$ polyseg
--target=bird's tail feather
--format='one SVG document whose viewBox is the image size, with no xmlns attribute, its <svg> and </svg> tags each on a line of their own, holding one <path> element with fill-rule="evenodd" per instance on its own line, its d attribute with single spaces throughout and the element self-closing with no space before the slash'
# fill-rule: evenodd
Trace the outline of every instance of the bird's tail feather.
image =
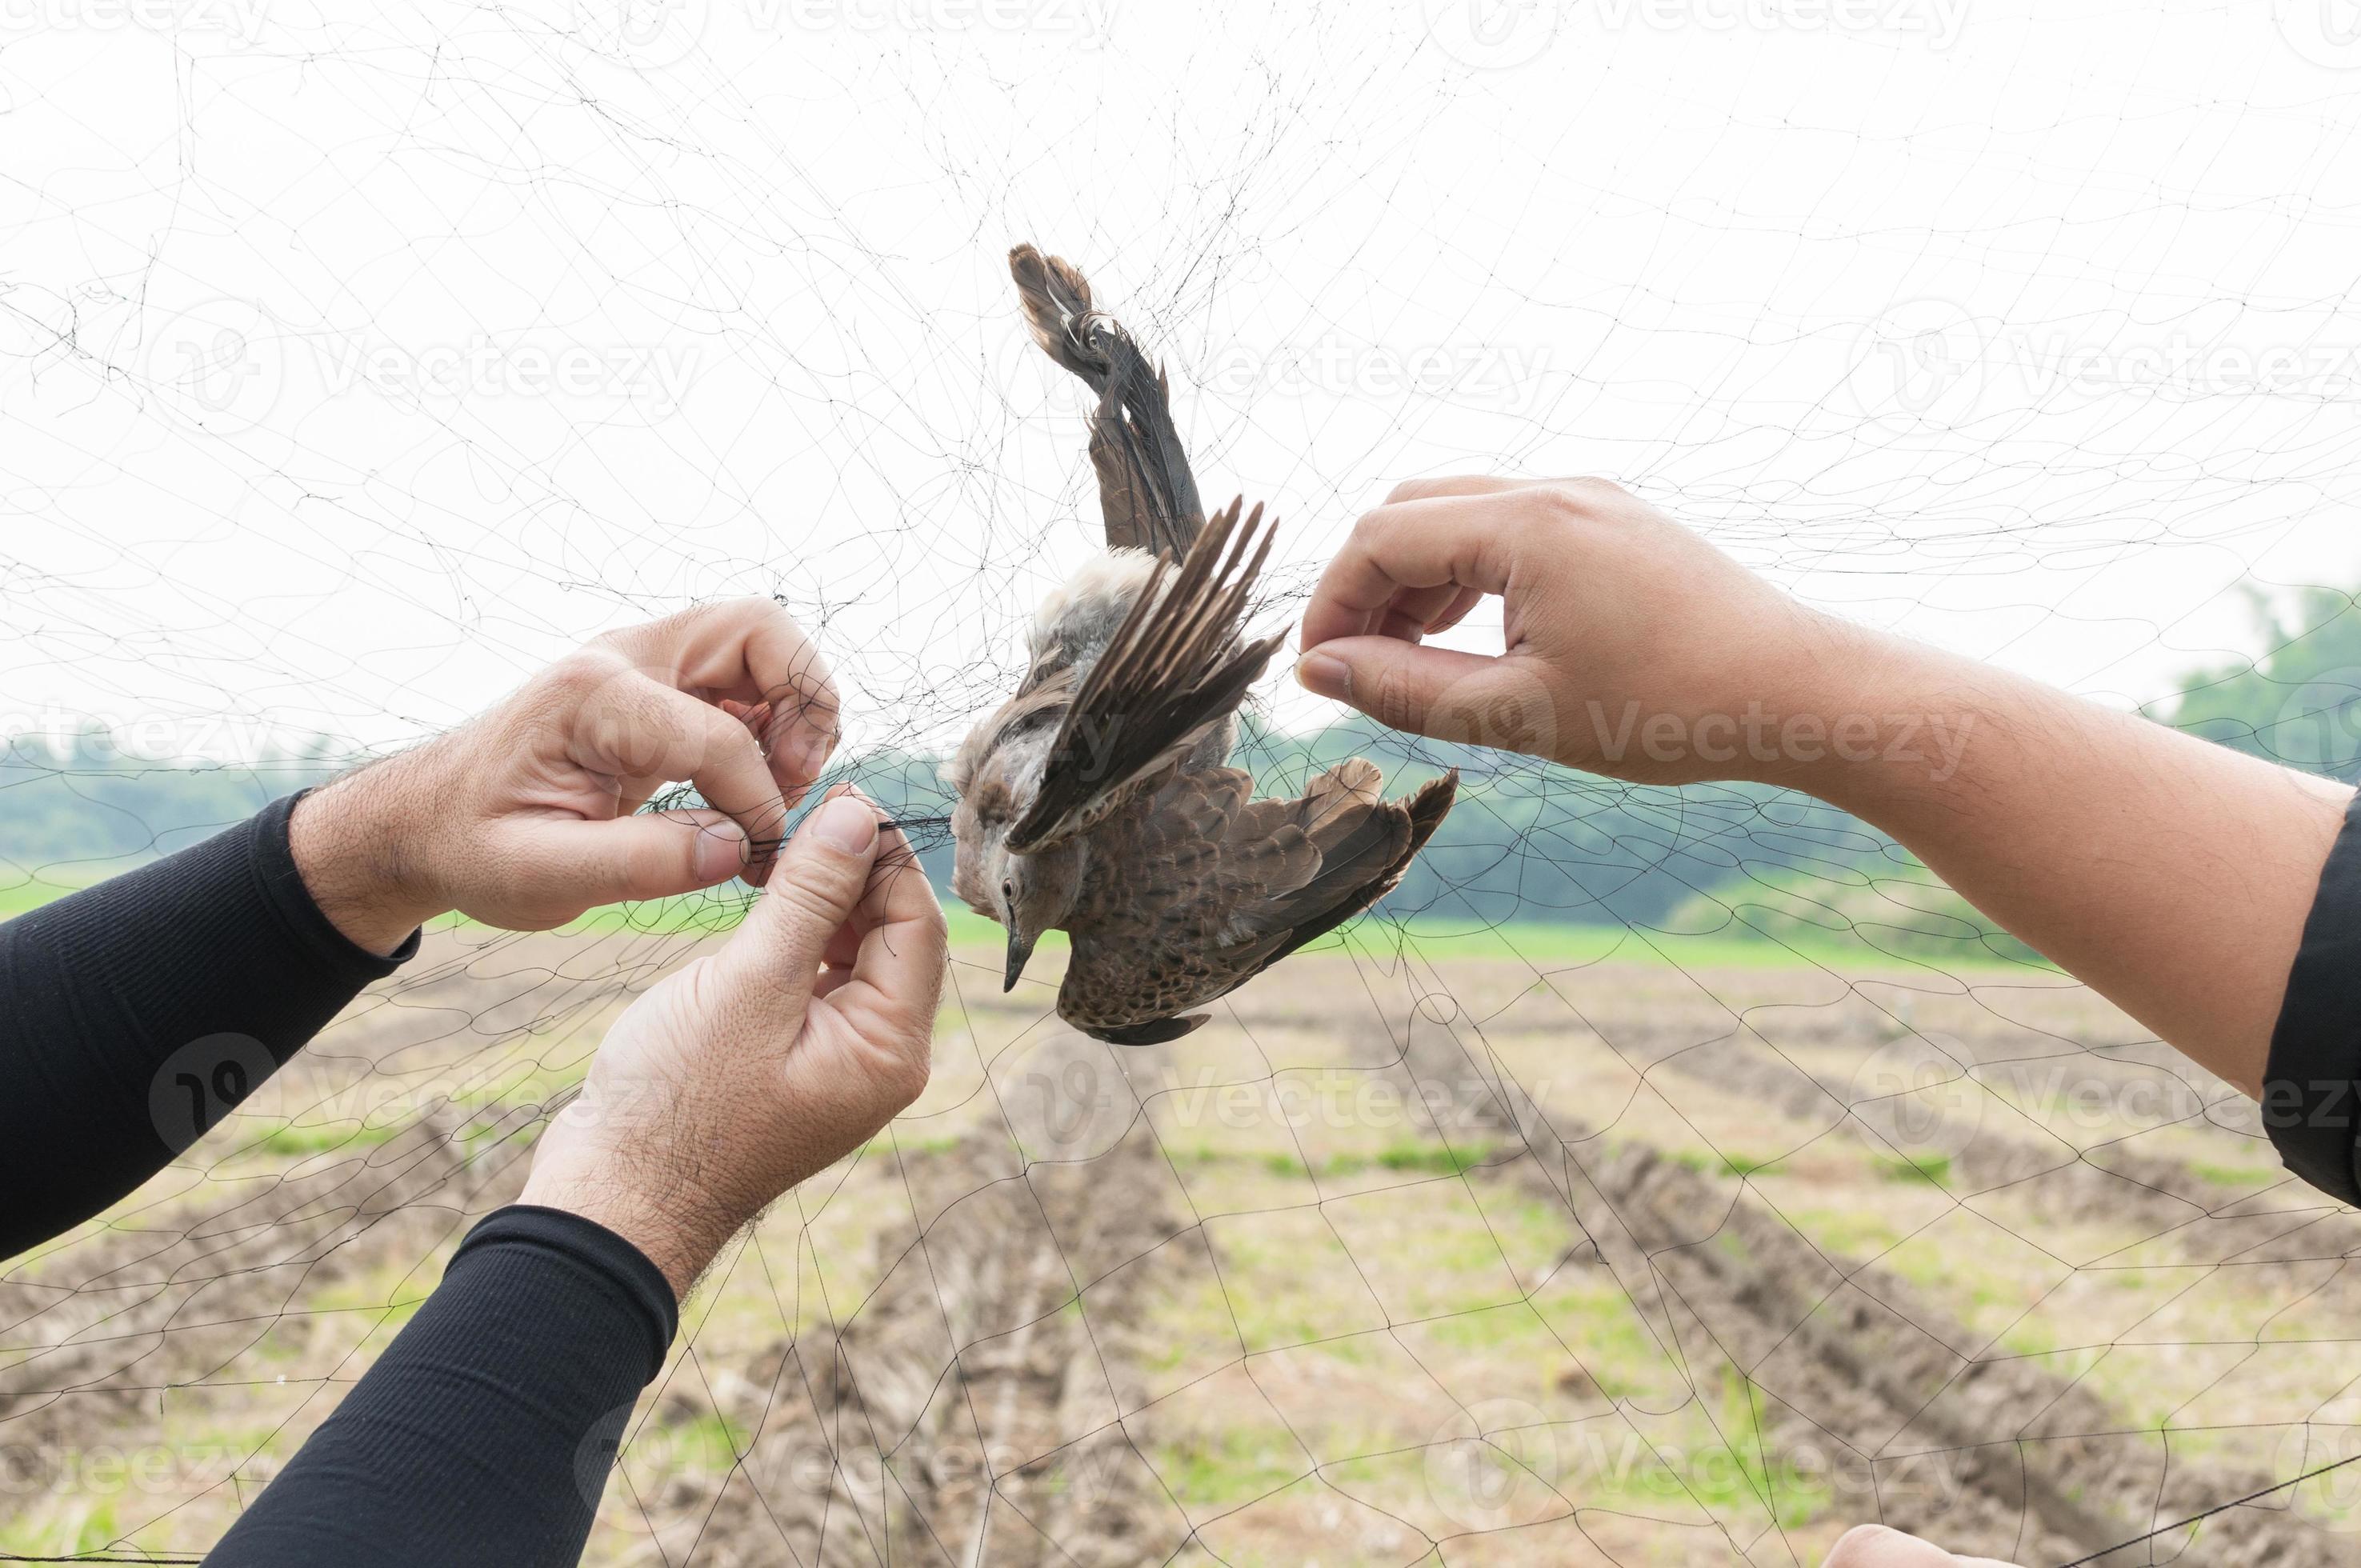
<svg viewBox="0 0 2361 1568">
<path fill-rule="evenodd" d="M 1455 801 L 1458 774 L 1455 769 L 1425 783 L 1406 798 L 1388 803 L 1361 795 L 1362 776 L 1345 777 L 1345 770 L 1357 767 L 1375 776 L 1377 769 L 1364 759 L 1355 759 L 1324 773 L 1304 804 L 1322 798 L 1323 786 L 1335 780 L 1337 793 L 1353 797 L 1341 808 L 1331 809 L 1310 828 L 1323 852 L 1321 872 L 1286 898 L 1273 923 L 1292 927 L 1289 940 L 1264 961 L 1265 969 L 1368 908 L 1397 886 L 1413 859 L 1433 835 Z"/>
<path fill-rule="evenodd" d="M 1087 279 L 1071 263 L 1025 244 L 1011 249 L 1008 263 L 1032 336 L 1050 357 L 1090 387 L 1100 400 L 1090 419 L 1090 452 L 1099 481 L 1106 539 L 1110 548 L 1139 548 L 1178 556 L 1186 553 L 1202 526 L 1205 512 L 1169 404 L 1169 383 L 1117 321 L 1096 308 Z"/>
</svg>

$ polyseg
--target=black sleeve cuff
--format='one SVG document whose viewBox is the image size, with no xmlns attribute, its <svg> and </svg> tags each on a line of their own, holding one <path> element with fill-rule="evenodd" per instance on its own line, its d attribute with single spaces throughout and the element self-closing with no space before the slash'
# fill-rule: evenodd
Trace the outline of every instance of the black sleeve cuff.
<svg viewBox="0 0 2361 1568">
<path fill-rule="evenodd" d="M 2327 861 L 2305 926 L 2269 1047 L 2261 1105 L 2261 1121 L 2288 1169 L 2341 1202 L 2361 1206 L 2361 1172 L 2356 1172 L 2356 1133 L 2361 1133 L 2361 794 L 2356 794 Z"/>
<path fill-rule="evenodd" d="M 338 929 L 321 909 L 301 876 L 291 851 L 291 827 L 294 808 L 313 791 L 308 788 L 273 802 L 254 818 L 251 867 L 258 889 L 290 936 L 317 959 L 327 971 L 351 982 L 356 990 L 390 974 L 417 953 L 423 929 L 414 930 L 392 954 L 380 956 L 358 946 Z"/>
<path fill-rule="evenodd" d="M 623 1321 L 635 1322 L 644 1335 L 644 1354 L 638 1357 L 640 1387 L 653 1379 L 661 1369 L 677 1328 L 678 1308 L 669 1282 L 653 1262 L 632 1244 L 602 1225 L 565 1210 L 515 1203 L 490 1213 L 471 1231 L 453 1255 L 445 1278 L 462 1276 L 489 1248 L 518 1257 L 527 1256 L 572 1278 L 577 1288 L 603 1295 Z"/>
</svg>

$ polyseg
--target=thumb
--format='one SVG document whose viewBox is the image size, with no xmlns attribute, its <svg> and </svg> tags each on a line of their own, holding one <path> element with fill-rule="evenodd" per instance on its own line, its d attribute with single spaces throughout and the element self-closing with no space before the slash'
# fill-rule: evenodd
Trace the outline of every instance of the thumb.
<svg viewBox="0 0 2361 1568">
<path fill-rule="evenodd" d="M 1554 698 L 1525 660 L 1422 646 L 1392 637 L 1364 635 L 1331 640 L 1306 651 L 1298 663 L 1297 678 L 1308 690 L 1351 705 L 1388 726 L 1448 741 L 1484 745 L 1544 756 L 1554 755 L 1558 731 Z"/>
<path fill-rule="evenodd" d="M 781 850 L 760 899 L 743 925 L 714 959 L 714 980 L 753 995 L 774 997 L 801 1013 L 831 939 L 850 920 L 864 896 L 878 850 L 880 817 L 872 802 L 849 790 L 828 798 L 796 830 Z"/>
</svg>

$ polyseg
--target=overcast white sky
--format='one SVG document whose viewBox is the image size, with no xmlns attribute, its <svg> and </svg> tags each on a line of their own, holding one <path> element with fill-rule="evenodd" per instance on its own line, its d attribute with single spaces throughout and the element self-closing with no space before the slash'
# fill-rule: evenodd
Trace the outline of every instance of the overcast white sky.
<svg viewBox="0 0 2361 1568">
<path fill-rule="evenodd" d="M 1025 237 L 1072 257 L 1171 367 L 1207 497 L 1245 490 L 1286 520 L 1279 587 L 1300 590 L 1354 517 L 1400 477 L 1461 469 L 1605 474 L 1624 480 L 1817 600 L 2123 702 L 2158 698 L 2206 653 L 2250 640 L 2235 584 L 2358 581 L 2361 207 L 2361 5 L 1867 0 L 1187 5 L 1104 0 L 546 0 L 492 7 L 415 0 L 0 0 L 0 703 L 16 728 L 93 712 L 218 751 L 267 727 L 382 744 L 451 723 L 587 634 L 710 595 L 780 591 L 816 623 L 880 738 L 938 738 L 1002 686 L 1025 609 L 1092 542 L 1079 403 L 1017 334 L 1002 254 Z"/>
</svg>

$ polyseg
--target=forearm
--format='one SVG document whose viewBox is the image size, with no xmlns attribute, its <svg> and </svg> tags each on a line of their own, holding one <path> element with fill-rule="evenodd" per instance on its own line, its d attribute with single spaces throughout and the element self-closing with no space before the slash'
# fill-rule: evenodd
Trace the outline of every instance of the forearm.
<svg viewBox="0 0 2361 1568">
<path fill-rule="evenodd" d="M 2361 1090 L 2350 1047 L 2351 1001 L 2334 981 L 2354 970 L 2361 927 L 2361 822 L 2344 836 L 2350 789 L 2270 765 L 2012 675 L 1810 611 L 1636 497 L 1598 480 L 1536 481 L 1466 476 L 1402 485 L 1358 522 L 1306 607 L 1301 679 L 1389 723 L 1450 740 L 1521 746 L 1573 767 L 1655 784 L 1736 778 L 1785 784 L 1831 802 L 1890 834 L 1977 906 L 2223 1078 L 2255 1094 L 2301 1091 L 2295 1113 L 2264 1115 L 2280 1146 L 2323 1190 L 2361 1203 L 2344 1138 Z M 1503 598 L 1503 650 L 1497 657 L 1423 644 L 1488 593 Z"/>
<path fill-rule="evenodd" d="M 216 1568 L 560 1568 L 578 1561 L 623 1428 L 641 1390 L 661 1367 L 676 1326 L 676 1303 L 662 1275 L 625 1240 L 577 1215 L 520 1205 L 493 1213 L 459 1247 L 440 1285 L 357 1385 L 204 1560 Z"/>
<path fill-rule="evenodd" d="M 11 1090 L 0 1102 L 0 1255 L 9 1256 L 103 1210 L 146 1180 L 253 1091 L 371 981 L 390 972 L 400 959 L 359 949 L 312 902 L 289 845 L 287 801 L 204 842 L 0 926 L 0 1065 Z"/>
<path fill-rule="evenodd" d="M 1877 743 L 1783 763 L 1783 779 L 1845 808 L 1891 835 L 1981 910 L 2220 1077 L 2257 1095 L 2290 969 L 2351 790 L 2067 695 L 2039 683 L 1895 638 L 1860 632 L 1818 669 L 1832 725 L 1852 718 L 1856 735 L 1874 730 Z"/>
</svg>

